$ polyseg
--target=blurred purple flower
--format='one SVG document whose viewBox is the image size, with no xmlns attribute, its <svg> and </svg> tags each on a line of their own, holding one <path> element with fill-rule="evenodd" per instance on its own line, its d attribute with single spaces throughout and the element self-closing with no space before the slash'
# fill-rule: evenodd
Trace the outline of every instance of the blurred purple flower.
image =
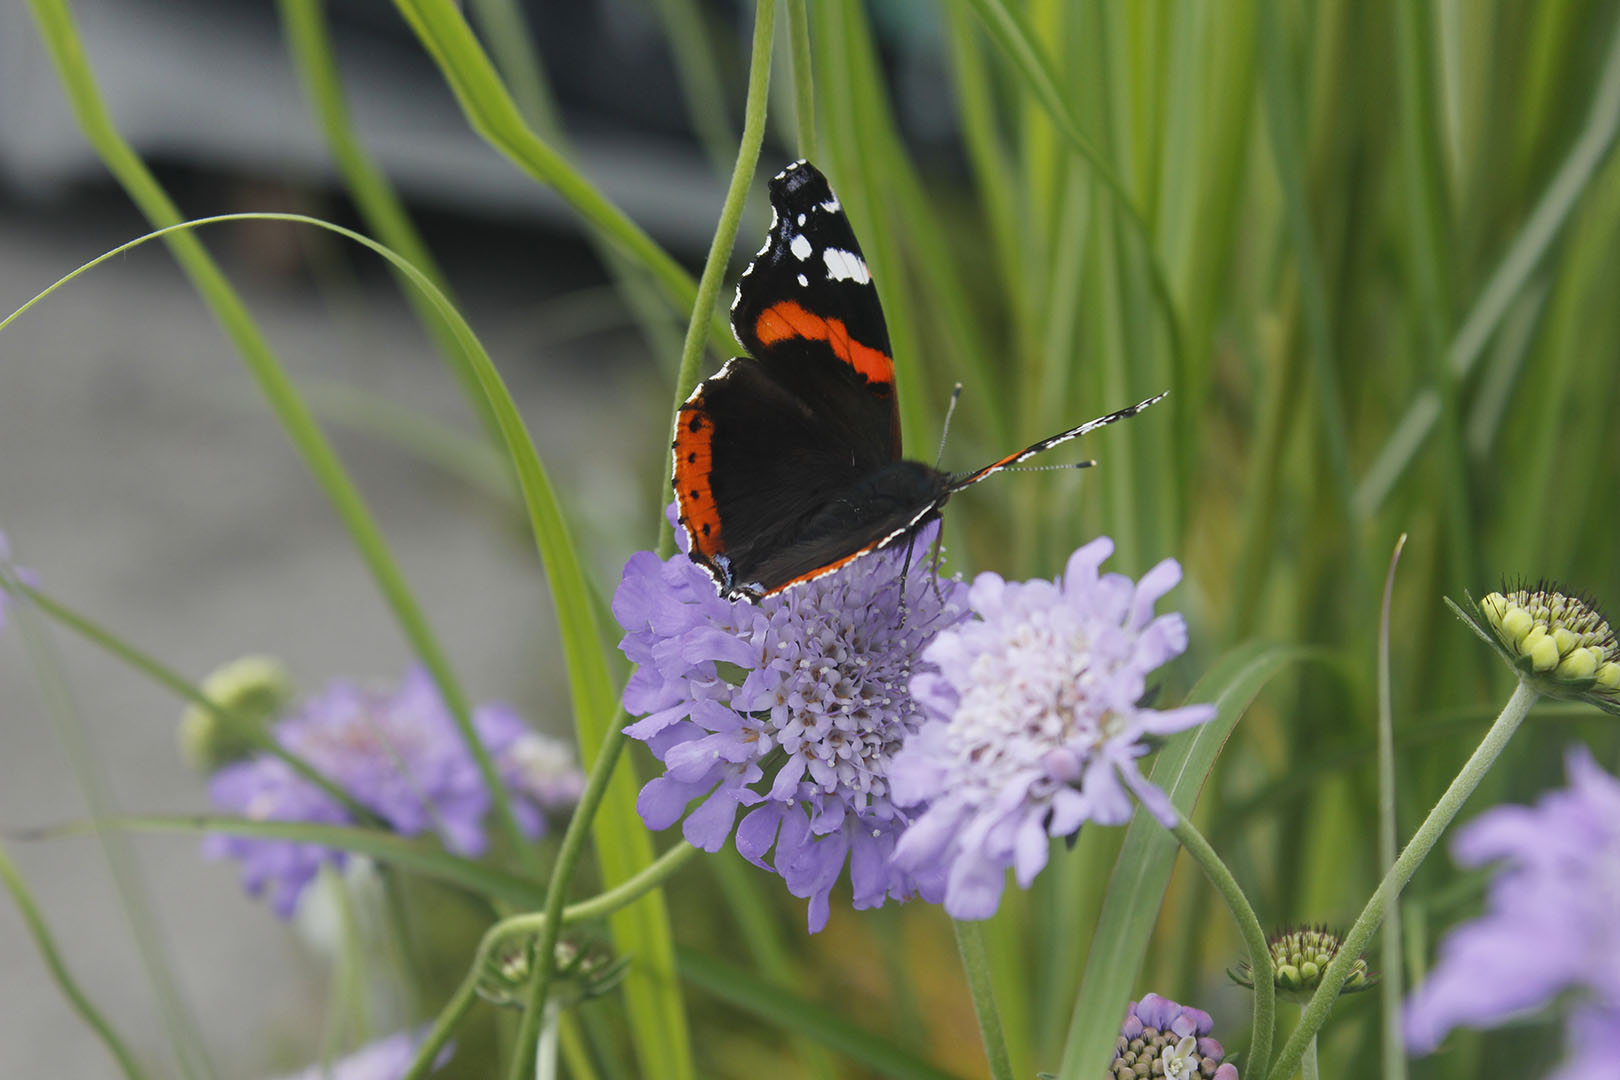
<svg viewBox="0 0 1620 1080">
<path fill-rule="evenodd" d="M 1165 559 L 1136 583 L 1121 574 L 1099 575 L 1100 564 L 1112 553 L 1112 541 L 1101 537 L 1071 555 L 1062 582 L 1008 583 L 992 572 L 979 575 L 968 596 L 976 618 L 940 634 L 927 649 L 910 690 L 929 718 L 893 759 L 889 772 L 895 803 L 922 811 L 900 840 L 893 858 L 900 867 L 919 873 L 933 866 L 948 872 L 945 907 L 956 918 L 987 919 L 998 907 L 1009 865 L 1024 888 L 1047 863 L 1049 838 L 1071 835 L 1086 821 L 1122 825 L 1132 816 L 1132 793 L 1168 827 L 1177 815 L 1166 796 L 1138 773 L 1136 760 L 1152 751 L 1148 741 L 1212 719 L 1214 707 L 1197 705 L 1162 711 L 1140 707 L 1147 674 L 1183 651 L 1188 640 L 1180 615 L 1153 616 L 1153 604 L 1181 579 L 1175 561 Z"/>
<path fill-rule="evenodd" d="M 1620 1037 L 1620 782 L 1599 767 L 1583 745 L 1565 755 L 1569 787 L 1546 794 L 1535 807 L 1505 806 L 1489 810 L 1459 831 L 1451 847 L 1457 863 L 1471 867 L 1505 859 L 1488 887 L 1485 914 L 1449 933 L 1440 946 L 1438 963 L 1406 1003 L 1405 1038 L 1409 1050 L 1420 1055 L 1434 1050 L 1454 1026 L 1488 1028 L 1551 1003 L 1570 990 L 1578 995 L 1566 1021 L 1567 1059 L 1553 1076 L 1559 1080 L 1613 1074 Z"/>
<path fill-rule="evenodd" d="M 1223 1062 L 1224 1050 L 1220 1043 L 1208 1035 L 1213 1029 L 1212 1017 L 1204 1011 L 1176 1003 L 1151 992 L 1129 1005 L 1116 1048 L 1116 1055 L 1108 1076 L 1162 1076 L 1169 1080 L 1194 1080 L 1207 1077 L 1216 1080 L 1239 1080 L 1235 1065 Z"/>
<path fill-rule="evenodd" d="M 295 1074 L 286 1076 L 281 1080 L 399 1080 L 405 1075 L 421 1041 L 421 1032 L 406 1030 L 382 1038 L 337 1061 L 330 1063 L 329 1067 L 317 1064 Z M 434 1061 L 434 1068 L 442 1066 L 452 1052 L 452 1047 L 447 1046 Z"/>
<path fill-rule="evenodd" d="M 396 692 L 384 693 L 337 680 L 272 729 L 280 746 L 303 760 L 404 836 L 434 831 L 450 851 L 475 857 L 488 847 L 483 823 L 493 801 L 474 760 L 429 675 L 413 666 Z M 474 710 L 473 723 L 513 796 L 514 809 L 524 833 L 535 838 L 544 830 L 544 813 L 565 807 L 583 784 L 583 777 L 567 763 L 558 745 L 528 730 L 519 716 L 505 705 L 483 705 Z M 210 798 L 217 807 L 254 819 L 345 824 L 353 821 L 346 809 L 279 759 L 261 755 L 221 768 L 210 781 Z M 317 845 L 215 833 L 204 840 L 208 857 L 240 859 L 244 886 L 255 895 L 268 890 L 275 912 L 286 918 L 324 860 L 342 866 L 343 854 Z"/>
<path fill-rule="evenodd" d="M 830 891 L 847 864 L 858 910 L 920 894 L 937 900 L 941 876 L 930 870 L 917 875 L 894 866 L 888 858 L 907 818 L 892 804 L 887 777 L 890 757 L 922 718 L 907 689 L 922 650 L 941 630 L 963 618 L 962 585 L 932 573 L 925 553 L 939 529 L 934 524 L 918 534 L 904 583 L 905 613 L 900 611 L 903 546 L 870 555 L 835 573 L 753 604 L 720 599 L 708 574 L 680 553 L 666 561 L 644 551 L 630 558 L 613 601 L 614 615 L 627 632 L 620 646 L 637 668 L 624 693 L 625 710 L 644 718 L 625 730 L 646 743 L 667 771 L 641 789 L 637 808 L 648 827 L 663 830 L 684 817 L 684 838 L 706 851 L 719 851 L 735 826 L 735 848 L 749 860 L 780 875 L 793 895 L 810 900 L 808 922 L 813 933 L 828 921 Z M 739 807 L 753 808 L 737 822 Z"/>
</svg>

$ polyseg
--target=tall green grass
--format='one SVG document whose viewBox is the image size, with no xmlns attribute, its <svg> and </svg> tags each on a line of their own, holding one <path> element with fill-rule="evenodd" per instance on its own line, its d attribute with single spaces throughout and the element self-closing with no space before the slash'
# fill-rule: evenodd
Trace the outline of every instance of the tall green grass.
<svg viewBox="0 0 1620 1080">
<path fill-rule="evenodd" d="M 946 522 L 954 568 L 1050 577 L 1077 543 L 1102 531 L 1116 537 L 1120 568 L 1137 573 L 1168 555 L 1183 561 L 1193 645 L 1164 692 L 1174 698 L 1200 680 L 1226 723 L 1162 752 L 1166 784 L 1231 866 L 1264 923 L 1350 922 L 1384 873 L 1378 770 L 1380 587 L 1397 536 L 1408 535 L 1388 618 L 1392 804 L 1397 840 L 1410 837 L 1512 686 L 1439 600 L 1507 578 L 1552 576 L 1620 606 L 1620 446 L 1610 419 L 1620 405 L 1620 12 L 1597 0 L 1558 3 L 1232 0 L 1223 4 L 949 0 L 882 22 L 886 32 L 928 33 L 948 65 L 966 182 L 951 155 L 908 145 L 873 8 L 851 0 L 786 0 L 774 70 L 768 0 L 746 90 L 706 7 L 678 0 L 657 4 L 696 132 L 718 171 L 737 165 L 708 264 L 698 278 L 599 192 L 550 125 L 545 73 L 512 33 L 515 7 L 491 0 L 474 7 L 487 47 L 452 0 L 396 0 L 479 134 L 576 209 L 580 228 L 608 252 L 629 304 L 690 320 L 674 400 L 732 343 L 713 298 L 738 270 L 731 238 L 765 130 L 760 172 L 812 151 L 838 188 L 873 268 L 894 339 L 908 454 L 929 457 L 952 382 L 968 384 L 947 460 L 965 466 L 1167 387 L 1169 402 L 1093 441 L 1089 472 L 1003 478 L 956 499 Z M 915 904 L 896 919 L 839 912 L 821 939 L 798 940 L 799 911 L 774 888 L 696 861 L 670 896 L 655 889 L 615 914 L 611 932 L 635 961 L 615 1016 L 582 1011 L 576 1064 L 629 1037 L 642 1075 L 983 1075 L 969 1004 L 941 912 Z M 1126 831 L 1089 830 L 1023 895 L 1011 895 L 981 940 L 1013 1074 L 1093 1075 L 1127 998 L 1151 990 L 1212 1009 L 1226 1045 L 1251 1058 L 1247 998 L 1223 982 L 1244 943 L 1165 832 L 1141 820 Z M 568 506 L 583 493 L 553 491 L 496 369 L 445 299 L 445 279 L 347 121 L 316 2 L 284 0 L 280 9 L 324 133 L 369 229 L 401 255 L 393 265 L 522 489 L 562 623 L 577 727 L 602 805 L 591 838 L 606 886 L 657 882 L 685 858 L 662 863 L 632 810 L 640 750 L 619 756 L 617 704 L 592 594 L 570 539 Z M 186 230 L 165 236 L 257 376 L 454 708 L 466 710 L 453 674 L 353 486 L 231 288 Z M 158 229 L 182 216 L 111 126 L 62 0 L 30 0 L 88 137 Z M 1614 767 L 1620 740 L 1578 709 L 1535 713 L 1471 810 L 1557 784 L 1562 746 L 1583 737 Z M 1478 897 L 1441 855 L 1429 860 L 1404 896 L 1404 985 L 1420 981 L 1434 942 Z M 1345 1001 L 1320 1038 L 1323 1076 L 1379 1076 L 1387 1004 Z M 1541 1044 L 1460 1036 L 1461 1051 L 1411 1065 L 1413 1076 L 1469 1077 L 1487 1045 L 1495 1076 L 1537 1075 Z M 519 907 L 545 894 L 555 933 L 572 883 L 566 858 L 546 888 L 531 864 L 483 885 Z M 652 531 L 662 493 L 650 491 L 644 517 L 623 523 L 623 556 Z M 466 984 L 428 989 L 429 1003 L 474 1007 Z M 794 123 L 765 124 L 766 77 Z M 466 876 L 452 861 L 423 871 Z"/>
</svg>

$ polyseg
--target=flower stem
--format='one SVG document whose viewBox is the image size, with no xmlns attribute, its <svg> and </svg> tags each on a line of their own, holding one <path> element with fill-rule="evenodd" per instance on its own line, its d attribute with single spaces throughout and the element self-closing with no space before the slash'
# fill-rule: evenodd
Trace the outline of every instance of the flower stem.
<svg viewBox="0 0 1620 1080">
<path fill-rule="evenodd" d="M 977 1016 L 992 1080 L 1013 1080 L 1014 1074 L 994 998 L 982 921 L 952 920 L 956 939 Z"/>
<path fill-rule="evenodd" d="M 757 0 L 754 33 L 742 139 L 717 226 L 698 284 L 692 315 L 685 337 L 676 382 L 673 410 L 677 411 L 698 382 L 698 367 L 709 332 L 710 321 L 736 239 L 749 188 L 764 138 L 776 9 L 774 0 Z M 663 520 L 658 549 L 661 558 L 674 552 L 673 527 Z"/>
<path fill-rule="evenodd" d="M 1316 1035 L 1312 1035 L 1306 1047 L 1301 1063 L 1303 1080 L 1319 1080 L 1319 1070 Z"/>
<path fill-rule="evenodd" d="M 1253 977 L 1254 1003 L 1249 1063 L 1245 1071 L 1257 1077 L 1263 1076 L 1266 1063 L 1270 1055 L 1275 1025 L 1275 979 L 1265 932 L 1248 899 L 1229 870 L 1210 844 L 1185 816 L 1180 816 L 1171 831 L 1187 852 L 1200 866 L 1210 882 L 1220 894 L 1243 936 Z"/>
<path fill-rule="evenodd" d="M 1537 698 L 1537 692 L 1522 680 L 1489 731 L 1405 847 L 1347 934 L 1337 954 L 1322 975 L 1322 981 L 1304 1009 L 1300 1023 L 1290 1035 L 1270 1073 L 1270 1080 L 1287 1080 L 1299 1066 L 1312 1039 L 1323 1024 L 1341 988 L 1386 912 L 1507 744 Z"/>
<path fill-rule="evenodd" d="M 787 7 L 794 87 L 794 107 L 798 144 L 797 149 L 801 158 L 813 159 L 817 157 L 817 138 L 811 51 L 806 0 L 787 0 Z"/>
<path fill-rule="evenodd" d="M 579 803 L 566 829 L 548 887 L 541 926 L 535 948 L 534 973 L 529 997 L 520 1025 L 512 1077 L 525 1077 L 530 1070 L 527 1066 L 530 1052 L 537 1044 L 538 1026 L 544 1014 L 550 986 L 555 970 L 555 951 L 562 924 L 563 900 L 582 853 L 590 826 L 606 792 L 613 770 L 625 745 L 621 716 L 610 726 L 593 765 Z M 476 981 L 476 966 L 471 977 Z"/>
<path fill-rule="evenodd" d="M 483 965 L 486 945 L 481 945 L 462 982 L 436 1018 L 428 1034 L 417 1048 L 416 1054 L 401 1080 L 423 1080 L 428 1074 L 439 1053 L 476 999 L 476 992 Z M 486 934 L 485 943 L 490 940 Z"/>
</svg>

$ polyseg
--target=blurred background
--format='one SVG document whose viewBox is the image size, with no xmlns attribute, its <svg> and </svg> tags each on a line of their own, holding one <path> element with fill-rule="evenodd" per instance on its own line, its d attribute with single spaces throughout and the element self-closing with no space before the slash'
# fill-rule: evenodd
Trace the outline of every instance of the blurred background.
<svg viewBox="0 0 1620 1080">
<path fill-rule="evenodd" d="M 1257 638 L 1321 645 L 1329 661 L 1278 681 L 1238 729 L 1204 795 L 1199 818 L 1270 923 L 1350 920 L 1377 879 L 1372 744 L 1378 589 L 1394 538 L 1409 533 L 1393 624 L 1403 835 L 1412 829 L 1508 692 L 1508 679 L 1438 600 L 1547 574 L 1620 605 L 1617 518 L 1620 294 L 1620 16 L 1609 1 L 1380 3 L 1025 4 L 1084 137 L 1113 174 L 1105 183 L 958 2 L 828 2 L 812 15 L 824 160 L 877 272 L 899 354 L 908 451 L 929 455 L 952 381 L 969 384 L 947 461 L 962 467 L 1169 386 L 1171 400 L 1092 448 L 1098 476 L 1013 477 L 955 502 L 948 523 L 954 568 L 1049 576 L 1085 536 L 1114 534 L 1121 571 L 1179 557 L 1194 646 L 1168 680 L 1171 699 L 1228 647 Z M 119 257 L 58 293 L 0 334 L 0 527 L 46 588 L 194 678 L 246 651 L 282 656 L 307 691 L 338 675 L 394 682 L 411 655 L 340 526 L 169 253 L 154 243 Z M 606 597 L 627 554 L 654 542 L 673 376 L 686 321 L 574 214 L 472 130 L 435 64 L 391 5 L 332 0 L 323 9 L 356 139 L 397 190 L 449 289 L 513 388 Z M 475 699 L 513 701 L 539 729 L 569 735 L 569 716 L 547 591 L 501 465 L 393 278 L 368 253 L 310 228 L 240 222 L 203 234 L 339 445 Z M 518 37 L 493 3 L 468 5 L 527 115 L 608 198 L 695 273 L 714 228 L 740 129 L 752 6 L 716 0 L 530 1 Z M 290 58 L 283 10 L 271 1 L 77 0 L 71 5 L 116 123 L 188 215 L 294 209 L 367 230 Z M 328 975 L 324 963 L 184 837 L 134 838 L 158 928 L 224 1077 L 259 1077 L 306 1062 Z M 148 226 L 79 134 L 25 4 L 0 5 L 0 314 Z M 882 1027 L 964 1076 L 981 1067 L 944 917 L 932 910 L 840 912 L 821 940 L 802 941 L 800 906 L 765 881 L 809 994 Z M 1097 831 L 992 926 L 1019 1065 L 1051 1068 L 1118 836 Z M 93 837 L 9 845 L 98 1002 L 155 1059 L 164 1044 L 120 900 Z M 102 654 L 60 634 L 61 661 L 117 806 L 132 812 L 201 812 L 207 797 L 173 750 L 178 702 Z M 25 654 L 10 632 L 0 642 L 0 826 L 14 830 L 83 818 L 87 804 Z M 115 1070 L 56 994 L 9 911 L 0 925 L 0 1076 L 111 1077 Z M 1185 867 L 1176 877 L 1142 986 L 1194 1001 L 1241 1029 L 1248 1006 L 1220 974 L 1238 944 Z M 1581 737 L 1614 769 L 1615 735 L 1579 709 L 1535 718 L 1473 809 L 1557 784 L 1563 745 Z M 798 1075 L 775 1035 L 693 992 L 689 1004 L 713 1075 Z M 1441 853 L 1415 882 L 1406 914 L 1413 964 L 1478 901 L 1479 879 L 1457 878 Z M 1555 1052 L 1554 1027 L 1468 1041 L 1413 1075 L 1462 1077 Z M 1349 1001 L 1324 1039 L 1324 1075 L 1373 1076 L 1375 1007 Z M 726 942 L 709 875 L 692 867 L 670 891 L 682 944 Z M 795 156 L 785 49 L 759 179 Z M 725 293 L 766 224 L 756 189 Z M 531 42 L 538 65 L 508 59 L 512 41 Z"/>
</svg>

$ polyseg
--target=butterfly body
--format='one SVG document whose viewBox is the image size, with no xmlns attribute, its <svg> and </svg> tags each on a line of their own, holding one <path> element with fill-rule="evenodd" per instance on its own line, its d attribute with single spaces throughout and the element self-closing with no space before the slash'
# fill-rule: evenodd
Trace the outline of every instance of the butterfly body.
<svg viewBox="0 0 1620 1080">
<path fill-rule="evenodd" d="M 707 569 L 726 598 L 756 600 L 833 572 L 855 559 L 897 541 L 935 518 L 952 493 L 1035 453 L 1144 408 L 1158 397 L 1052 437 L 973 472 L 955 475 L 900 456 L 901 436 L 887 329 L 867 265 L 842 208 L 821 172 L 801 160 L 771 180 L 772 224 L 765 245 L 741 277 L 732 311 L 733 328 L 750 355 L 735 358 L 695 389 L 676 415 L 672 483 L 691 558 Z"/>
</svg>

